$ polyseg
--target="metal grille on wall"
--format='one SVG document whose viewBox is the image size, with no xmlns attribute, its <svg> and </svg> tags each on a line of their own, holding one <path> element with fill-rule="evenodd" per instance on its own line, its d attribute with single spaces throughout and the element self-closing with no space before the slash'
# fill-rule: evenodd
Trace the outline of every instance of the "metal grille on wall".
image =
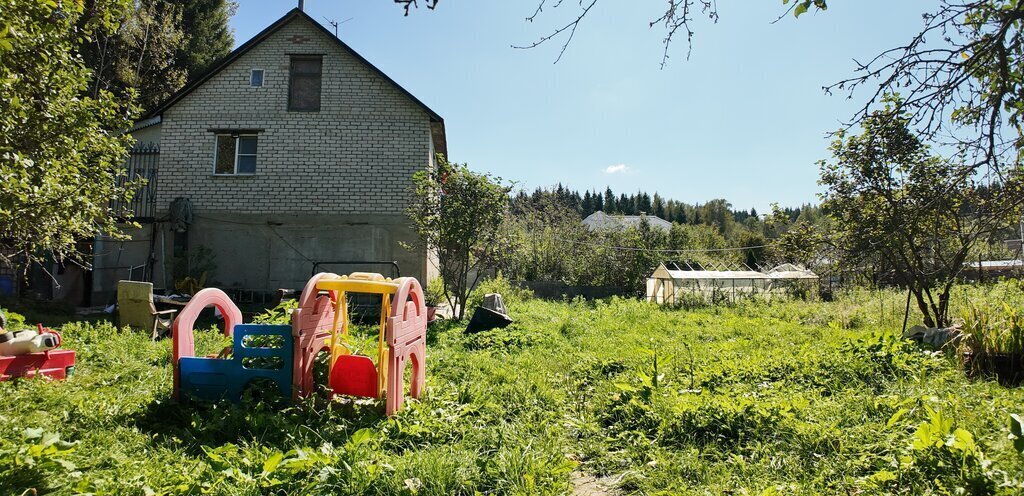
<svg viewBox="0 0 1024 496">
<path fill-rule="evenodd" d="M 129 156 L 124 165 L 126 173 L 117 179 L 117 183 L 120 188 L 133 181 L 141 180 L 130 200 L 126 201 L 117 201 L 112 204 L 113 209 L 120 214 L 131 212 L 135 220 L 141 222 L 153 222 L 155 215 L 157 184 L 157 177 L 159 162 L 159 145 L 151 143 L 137 143 L 132 149 Z"/>
</svg>

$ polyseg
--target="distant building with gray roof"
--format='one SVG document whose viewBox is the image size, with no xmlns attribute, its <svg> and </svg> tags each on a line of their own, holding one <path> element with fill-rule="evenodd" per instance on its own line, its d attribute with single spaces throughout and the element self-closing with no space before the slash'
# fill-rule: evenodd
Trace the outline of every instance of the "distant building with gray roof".
<svg viewBox="0 0 1024 496">
<path fill-rule="evenodd" d="M 592 230 L 621 230 L 629 228 L 638 228 L 644 218 L 646 219 L 652 228 L 657 228 L 667 231 L 671 229 L 672 223 L 656 216 L 643 214 L 641 215 L 611 215 L 607 214 L 602 211 L 598 211 L 585 218 L 582 222 L 587 227 Z"/>
</svg>

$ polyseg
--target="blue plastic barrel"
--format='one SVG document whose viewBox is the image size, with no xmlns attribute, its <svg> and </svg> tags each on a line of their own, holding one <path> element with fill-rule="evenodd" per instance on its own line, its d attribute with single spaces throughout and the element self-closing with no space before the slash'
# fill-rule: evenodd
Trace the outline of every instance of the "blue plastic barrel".
<svg viewBox="0 0 1024 496">
<path fill-rule="evenodd" d="M 0 295 L 14 295 L 14 281 L 12 276 L 6 275 L 0 275 Z"/>
</svg>

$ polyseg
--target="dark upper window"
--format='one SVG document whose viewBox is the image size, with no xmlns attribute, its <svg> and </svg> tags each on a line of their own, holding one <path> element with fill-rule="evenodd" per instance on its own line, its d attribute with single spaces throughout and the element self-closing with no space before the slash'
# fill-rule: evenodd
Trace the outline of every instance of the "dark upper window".
<svg viewBox="0 0 1024 496">
<path fill-rule="evenodd" d="M 289 95 L 288 110 L 295 111 L 305 111 L 316 112 L 320 110 L 321 92 L 322 56 L 303 56 L 293 55 L 290 60 L 289 81 Z"/>
<path fill-rule="evenodd" d="M 251 69 L 250 76 L 250 87 L 262 87 L 264 79 L 264 69 Z"/>
<path fill-rule="evenodd" d="M 220 175 L 254 174 L 256 170 L 257 150 L 257 136 L 253 135 L 223 134 L 217 134 L 214 162 L 214 173 Z"/>
</svg>

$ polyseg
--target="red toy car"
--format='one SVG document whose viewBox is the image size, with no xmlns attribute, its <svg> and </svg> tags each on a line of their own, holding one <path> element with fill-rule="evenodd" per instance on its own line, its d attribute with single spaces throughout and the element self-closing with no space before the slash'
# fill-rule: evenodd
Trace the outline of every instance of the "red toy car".
<svg viewBox="0 0 1024 496">
<path fill-rule="evenodd" d="M 20 377 L 33 377 L 40 374 L 56 379 L 64 379 L 73 373 L 75 362 L 75 352 L 71 350 L 57 350 L 63 340 L 58 332 L 38 324 L 36 330 L 0 333 L 0 382 Z"/>
</svg>

